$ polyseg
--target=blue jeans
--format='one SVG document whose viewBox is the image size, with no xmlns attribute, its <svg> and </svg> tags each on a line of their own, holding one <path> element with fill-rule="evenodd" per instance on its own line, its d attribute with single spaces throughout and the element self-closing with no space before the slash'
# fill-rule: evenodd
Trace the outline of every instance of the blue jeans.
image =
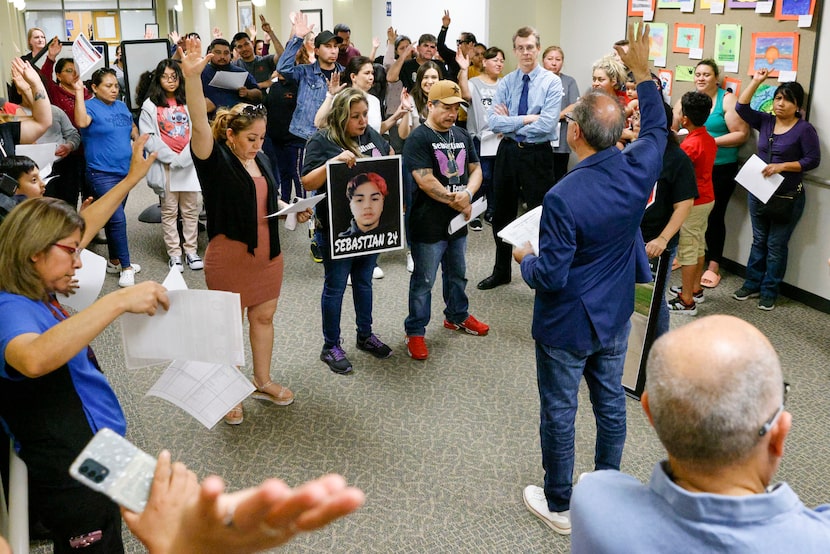
<svg viewBox="0 0 830 554">
<path fill-rule="evenodd" d="M 273 144 L 275 154 L 274 163 L 276 167 L 275 175 L 278 174 L 278 178 L 280 185 L 280 192 L 282 199 L 286 202 L 291 202 L 292 186 L 293 185 L 295 195 L 299 198 L 305 198 L 306 193 L 301 183 L 300 173 L 302 161 L 303 143 L 294 144 Z"/>
<path fill-rule="evenodd" d="M 405 321 L 405 331 L 407 336 L 424 336 L 431 313 L 431 295 L 439 264 L 442 270 L 443 294 L 445 305 L 444 313 L 447 320 L 453 323 L 460 323 L 467 320 L 469 303 L 465 290 L 467 282 L 466 275 L 466 236 L 450 240 L 433 243 L 411 242 L 411 251 L 414 263 L 414 270 L 410 278 L 409 293 L 409 314 Z"/>
<path fill-rule="evenodd" d="M 117 208 L 105 226 L 109 259 L 112 260 L 119 259 L 122 269 L 131 266 L 128 243 L 126 219 L 124 208 L 127 198 L 126 196 L 123 202 Z M 96 199 L 101 197 L 108 192 L 124 179 L 125 175 L 94 170 L 88 168 L 86 172 L 87 178 Z"/>
<path fill-rule="evenodd" d="M 676 256 L 677 248 L 677 244 L 666 248 L 663 255 L 668 255 L 668 274 L 665 279 L 661 290 L 654 289 L 654 293 L 660 300 L 660 305 L 657 321 L 657 331 L 655 335 L 655 340 L 669 331 L 670 325 L 670 314 L 667 303 L 666 296 L 666 291 L 668 288 L 670 277 L 672 264 Z"/>
<path fill-rule="evenodd" d="M 352 280 L 352 291 L 358 337 L 368 337 L 372 332 L 372 275 L 378 256 L 374 254 L 334 260 L 330 258 L 328 238 L 326 232 L 316 231 L 315 238 L 323 253 L 323 262 L 325 275 L 321 301 L 322 324 L 325 347 L 330 348 L 340 342 L 340 324 L 343 298 L 349 274 Z"/>
<path fill-rule="evenodd" d="M 574 351 L 536 343 L 537 375 L 540 398 L 540 432 L 543 467 L 545 471 L 544 489 L 550 511 L 560 512 L 569 509 L 572 487 L 574 463 L 575 418 L 577 409 L 579 385 L 583 374 L 588 385 L 597 427 L 595 454 L 595 470 L 611 469 L 618 470 L 626 437 L 626 416 L 625 393 L 621 382 L 631 324 L 627 321 L 609 346 L 603 348 L 595 336 L 591 350 Z"/>
<path fill-rule="evenodd" d="M 788 242 L 794 230 L 804 211 L 806 194 L 803 192 L 795 201 L 793 216 L 790 222 L 785 224 L 771 222 L 768 218 L 757 213 L 762 204 L 754 195 L 748 195 L 748 204 L 753 235 L 753 241 L 746 269 L 746 277 L 743 287 L 753 292 L 759 291 L 761 298 L 775 300 L 779 293 L 779 286 L 786 272 L 788 255 Z"/>
</svg>

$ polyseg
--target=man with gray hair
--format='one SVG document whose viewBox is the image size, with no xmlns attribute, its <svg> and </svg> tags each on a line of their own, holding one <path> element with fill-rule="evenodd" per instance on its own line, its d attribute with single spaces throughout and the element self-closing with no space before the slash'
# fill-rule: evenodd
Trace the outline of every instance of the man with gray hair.
<svg viewBox="0 0 830 554">
<path fill-rule="evenodd" d="M 578 389 L 583 374 L 588 385 L 597 427 L 595 469 L 619 469 L 626 433 L 625 395 L 621 382 L 634 303 L 635 276 L 642 282 L 651 281 L 645 249 L 639 227 L 649 195 L 659 176 L 667 137 L 666 119 L 660 95 L 651 80 L 648 63 L 648 24 L 643 27 L 627 52 L 619 52 L 636 79 L 641 112 L 640 136 L 624 153 L 615 148 L 626 120 L 617 99 L 597 90 L 585 94 L 568 117 L 567 142 L 580 161 L 577 166 L 544 196 L 539 235 L 539 253 L 535 255 L 530 244 L 514 250 L 514 258 L 520 263 L 523 279 L 536 291 L 532 332 L 536 345 L 537 377 L 540 396 L 540 430 L 545 488 L 529 485 L 524 490 L 523 499 L 529 510 L 557 533 L 568 534 L 571 530 L 569 513 L 574 465 L 574 444 Z"/>
<path fill-rule="evenodd" d="M 618 471 L 601 471 L 585 475 L 574 490 L 571 513 L 573 521 L 572 551 L 590 553 L 619 552 L 622 544 L 625 550 L 640 552 L 667 552 L 678 548 L 691 552 L 827 552 L 830 547 L 830 504 L 812 510 L 805 507 L 786 483 L 770 485 L 782 457 L 793 417 L 783 408 L 787 389 L 776 352 L 764 335 L 750 324 L 731 316 L 715 315 L 691 323 L 662 336 L 652 347 L 647 366 L 647 384 L 641 402 L 669 457 L 655 466 L 648 486 Z"/>
</svg>

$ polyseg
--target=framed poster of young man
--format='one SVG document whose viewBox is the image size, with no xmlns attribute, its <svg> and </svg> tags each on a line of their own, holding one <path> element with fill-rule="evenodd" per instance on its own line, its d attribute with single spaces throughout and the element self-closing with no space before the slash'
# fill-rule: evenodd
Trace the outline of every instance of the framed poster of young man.
<svg viewBox="0 0 830 554">
<path fill-rule="evenodd" d="M 356 164 L 350 168 L 343 162 L 327 163 L 327 205 L 330 225 L 328 230 L 331 259 L 337 259 L 403 249 L 403 205 L 401 161 L 400 155 L 357 159 Z"/>
</svg>

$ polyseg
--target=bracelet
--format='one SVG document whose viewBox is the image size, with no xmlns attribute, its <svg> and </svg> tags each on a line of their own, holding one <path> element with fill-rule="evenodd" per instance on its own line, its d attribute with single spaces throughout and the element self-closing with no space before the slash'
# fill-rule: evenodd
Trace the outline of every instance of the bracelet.
<svg viewBox="0 0 830 554">
<path fill-rule="evenodd" d="M 470 204 L 471 202 L 472 204 L 474 195 L 473 194 L 469 189 L 465 188 L 464 191 L 469 195 L 470 199 Z"/>
<path fill-rule="evenodd" d="M 663 239 L 666 243 L 666 245 L 669 241 L 668 239 L 661 235 L 658 236 L 660 237 L 657 237 Z"/>
</svg>

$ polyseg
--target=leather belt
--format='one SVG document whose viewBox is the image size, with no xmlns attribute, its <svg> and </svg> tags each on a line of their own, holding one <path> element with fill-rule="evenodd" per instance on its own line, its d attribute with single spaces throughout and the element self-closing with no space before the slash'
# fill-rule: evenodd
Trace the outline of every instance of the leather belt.
<svg viewBox="0 0 830 554">
<path fill-rule="evenodd" d="M 550 143 L 548 142 L 537 143 L 523 142 L 517 141 L 509 137 L 504 137 L 503 140 L 514 143 L 521 149 L 531 149 L 535 148 L 546 147 L 550 148 Z"/>
</svg>

